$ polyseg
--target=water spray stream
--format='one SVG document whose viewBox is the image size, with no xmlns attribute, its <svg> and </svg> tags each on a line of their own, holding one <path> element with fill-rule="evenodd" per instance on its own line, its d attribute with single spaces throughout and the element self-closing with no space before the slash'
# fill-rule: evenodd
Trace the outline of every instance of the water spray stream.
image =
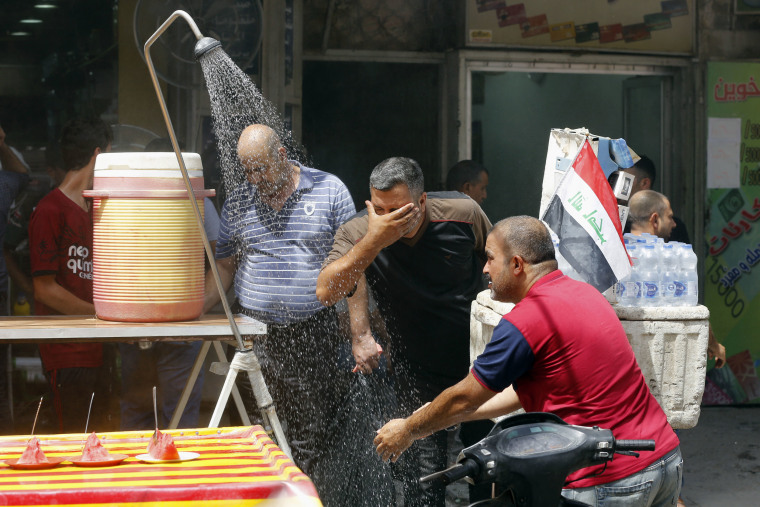
<svg viewBox="0 0 760 507">
<path fill-rule="evenodd" d="M 196 219 L 210 267 L 216 283 L 224 310 L 238 345 L 235 355 L 230 365 L 230 369 L 220 395 L 220 400 L 213 413 L 209 427 L 218 425 L 225 404 L 230 394 L 237 371 L 246 370 L 259 408 L 265 423 L 269 425 L 279 446 L 288 456 L 292 455 L 275 410 L 274 402 L 264 380 L 259 362 L 252 348 L 245 345 L 228 303 L 221 279 L 217 269 L 213 253 L 205 231 L 204 225 L 191 183 L 157 77 L 150 54 L 150 47 L 178 17 L 182 17 L 187 23 L 198 41 L 194 49 L 196 60 L 214 49 L 223 53 L 220 42 L 212 38 L 203 36 L 192 18 L 185 11 L 177 10 L 166 20 L 146 42 L 144 46 L 145 58 L 172 144 Z"/>
</svg>

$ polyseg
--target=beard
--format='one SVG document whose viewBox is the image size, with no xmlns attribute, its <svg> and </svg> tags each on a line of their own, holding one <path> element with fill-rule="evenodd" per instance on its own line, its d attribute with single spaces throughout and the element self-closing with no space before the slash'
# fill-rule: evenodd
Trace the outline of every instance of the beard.
<svg viewBox="0 0 760 507">
<path fill-rule="evenodd" d="M 514 297 L 516 285 L 512 282 L 507 282 L 503 280 L 497 284 L 489 277 L 488 280 L 488 288 L 490 291 L 490 296 L 492 300 L 502 302 L 511 303 L 515 303 Z"/>
<path fill-rule="evenodd" d="M 268 198 L 272 198 L 279 194 L 286 186 L 288 182 L 289 175 L 283 175 L 283 176 L 274 181 L 261 180 L 256 184 L 257 190 L 262 197 Z"/>
</svg>

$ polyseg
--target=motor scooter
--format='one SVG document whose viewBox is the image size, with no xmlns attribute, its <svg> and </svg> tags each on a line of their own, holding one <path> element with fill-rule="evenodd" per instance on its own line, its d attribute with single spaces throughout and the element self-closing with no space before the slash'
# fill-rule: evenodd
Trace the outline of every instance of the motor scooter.
<svg viewBox="0 0 760 507">
<path fill-rule="evenodd" d="M 615 439 L 610 429 L 570 425 L 554 414 L 537 412 L 510 416 L 498 422 L 486 437 L 478 443 L 463 450 L 460 454 L 456 464 L 449 468 L 421 478 L 421 482 L 439 482 L 445 485 L 464 479 L 472 484 L 493 483 L 495 487 L 495 498 L 474 503 L 469 507 L 580 507 L 589 505 L 561 497 L 561 493 L 567 477 L 572 472 L 589 466 L 603 464 L 612 460 L 615 454 L 639 456 L 635 451 L 652 451 L 656 448 L 654 440 L 623 440 Z"/>
</svg>

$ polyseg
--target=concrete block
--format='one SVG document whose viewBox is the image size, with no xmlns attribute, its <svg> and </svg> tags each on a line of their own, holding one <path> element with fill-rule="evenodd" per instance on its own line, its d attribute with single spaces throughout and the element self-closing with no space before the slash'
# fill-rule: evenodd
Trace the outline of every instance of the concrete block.
<svg viewBox="0 0 760 507">
<path fill-rule="evenodd" d="M 650 390 L 664 410 L 671 425 L 677 429 L 691 428 L 697 424 L 704 387 L 706 370 L 706 356 L 709 322 L 709 310 L 703 306 L 692 307 L 658 308 L 615 308 Z M 489 291 L 482 291 L 472 303 L 470 326 L 471 333 L 470 352 L 471 363 L 480 354 L 492 337 L 493 329 L 505 314 L 515 306 L 491 300 Z"/>
</svg>

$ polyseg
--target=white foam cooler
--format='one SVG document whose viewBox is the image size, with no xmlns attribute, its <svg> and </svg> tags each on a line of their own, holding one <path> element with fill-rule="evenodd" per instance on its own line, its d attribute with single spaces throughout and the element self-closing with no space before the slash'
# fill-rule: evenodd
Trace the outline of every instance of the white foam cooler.
<svg viewBox="0 0 760 507">
<path fill-rule="evenodd" d="M 709 321 L 709 310 L 703 306 L 681 307 L 634 308 L 614 306 L 649 388 L 664 410 L 672 427 L 678 429 L 692 428 L 697 425 L 705 382 Z M 510 311 L 515 305 L 493 301 L 489 290 L 480 292 L 471 306 L 470 335 L 470 356 L 472 361 L 481 353 L 491 338 L 494 328 L 505 314 Z"/>
<path fill-rule="evenodd" d="M 94 226 L 93 249 L 93 299 L 97 317 L 105 320 L 147 322 L 193 320 L 202 314 L 204 290 L 204 248 L 197 220 L 174 152 L 158 153 L 136 153 L 109 153 L 99 155 L 96 160 L 93 189 L 83 194 L 93 198 Z M 203 217 L 204 197 L 215 195 L 213 190 L 204 190 L 201 159 L 197 153 L 183 153 L 183 159 L 190 178 L 196 202 Z"/>
</svg>

